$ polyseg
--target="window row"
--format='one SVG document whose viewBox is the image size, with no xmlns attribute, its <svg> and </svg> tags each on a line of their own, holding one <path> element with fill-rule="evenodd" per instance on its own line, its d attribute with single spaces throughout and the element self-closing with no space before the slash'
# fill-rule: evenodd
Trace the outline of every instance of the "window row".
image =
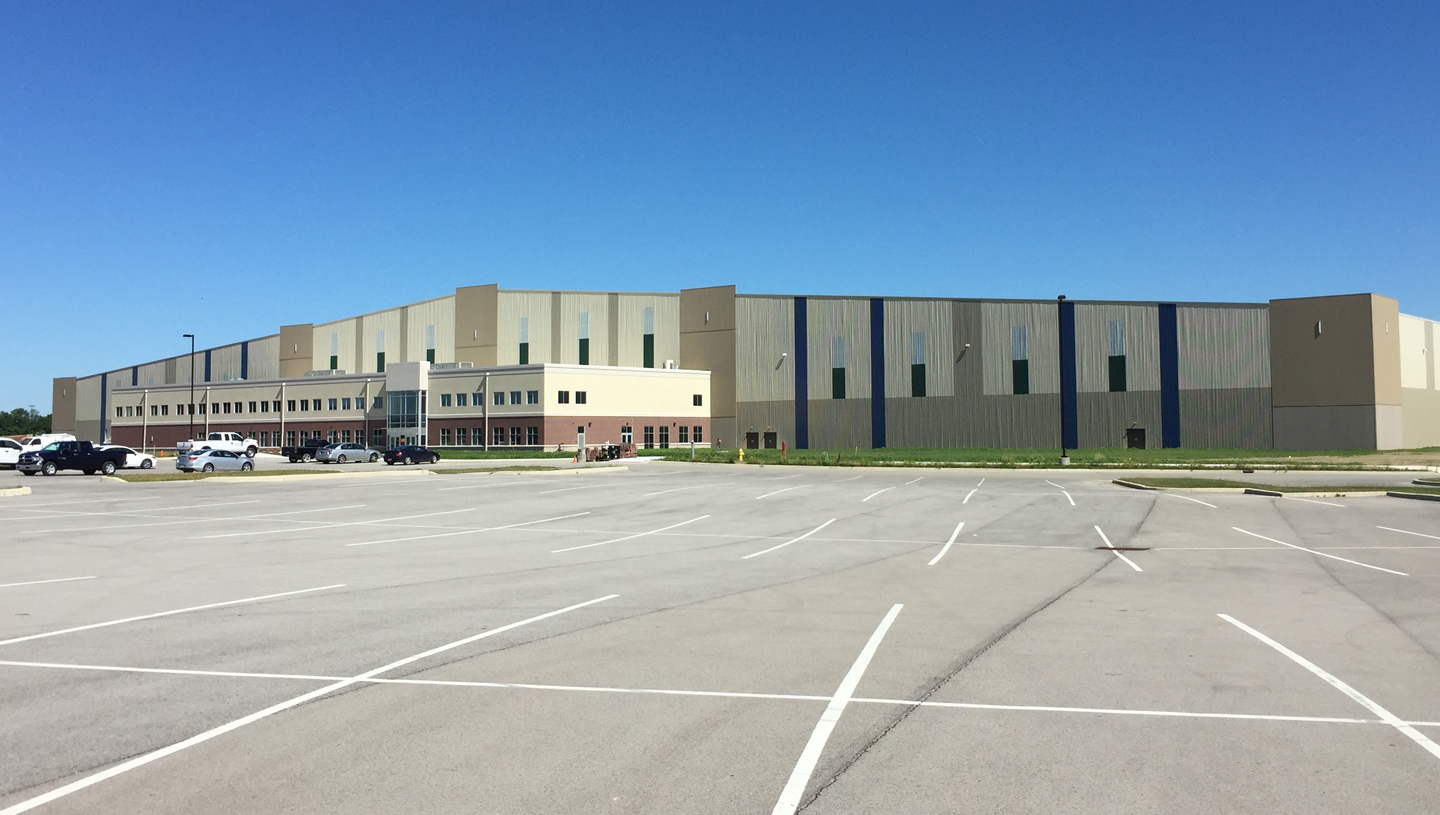
<svg viewBox="0 0 1440 815">
<path fill-rule="evenodd" d="M 541 444 L 539 426 L 518 427 L 491 426 L 490 446 L 537 446 Z M 480 427 L 469 428 L 459 427 L 454 429 L 441 427 L 439 445 L 444 446 L 454 445 L 459 446 L 480 445 L 484 444 L 484 429 Z"/>
<path fill-rule="evenodd" d="M 671 440 L 670 436 L 671 426 L 642 426 L 642 448 L 653 449 L 657 444 L 657 428 L 658 430 L 658 447 L 663 448 L 669 448 Z M 698 444 L 703 443 L 703 426 L 677 426 L 677 443 L 684 444 L 694 443 Z M 632 426 L 626 425 L 621 427 L 621 444 L 635 444 Z"/>
<path fill-rule="evenodd" d="M 191 404 L 180 403 L 175 405 L 175 416 L 191 415 L 258 414 L 281 413 L 281 401 L 220 402 Z M 329 411 L 364 410 L 363 398 L 344 398 L 285 400 L 285 410 L 292 413 L 325 410 L 327 405 Z M 144 406 L 116 406 L 114 414 L 118 418 L 143 416 Z M 150 417 L 170 416 L 170 404 L 150 404 Z M 372 405 L 372 409 L 383 409 L 383 396 L 375 396 Z"/>
<path fill-rule="evenodd" d="M 566 390 L 562 390 L 557 392 L 557 402 L 560 404 L 569 404 L 571 400 L 571 392 Z M 587 404 L 587 391 L 574 391 L 574 404 Z"/>
</svg>

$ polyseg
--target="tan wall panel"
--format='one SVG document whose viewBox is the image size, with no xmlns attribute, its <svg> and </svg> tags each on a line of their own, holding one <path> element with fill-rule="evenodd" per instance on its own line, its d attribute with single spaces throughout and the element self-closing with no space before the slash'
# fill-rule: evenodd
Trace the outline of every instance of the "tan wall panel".
<svg viewBox="0 0 1440 815">
<path fill-rule="evenodd" d="M 734 285 L 681 290 L 681 318 L 682 332 L 707 331 L 723 331 L 734 330 L 737 324 L 736 302 L 737 298 Z"/>
<path fill-rule="evenodd" d="M 887 298 L 884 302 L 885 328 L 885 390 L 887 397 L 909 397 L 912 391 L 911 374 L 911 334 L 919 333 L 925 334 L 926 397 L 955 395 L 954 366 L 956 354 L 954 344 L 953 303 L 948 300 L 908 300 Z"/>
<path fill-rule="evenodd" d="M 498 285 L 488 285 L 457 288 L 454 299 L 455 307 L 455 361 L 470 362 L 475 365 L 491 366 L 496 364 L 496 353 L 498 309 Z"/>
<path fill-rule="evenodd" d="M 1427 338 L 1432 332 L 1430 321 L 1407 315 L 1400 315 L 1398 321 L 1400 352 L 1400 367 L 1401 387 L 1407 389 L 1426 389 L 1432 387 L 1431 361 L 1427 345 Z"/>
<path fill-rule="evenodd" d="M 76 409 L 78 398 L 77 381 L 76 377 L 62 377 L 53 379 L 52 390 L 52 432 L 75 432 L 77 418 Z"/>
<path fill-rule="evenodd" d="M 1371 294 L 1274 300 L 1270 304 L 1271 363 L 1275 407 L 1370 405 L 1375 403 L 1375 363 L 1372 324 Z M 1321 427 L 1324 423 L 1305 422 L 1305 426 Z M 1317 321 L 1323 326 L 1318 337 L 1315 330 Z M 1281 435 L 1277 416 L 1277 445 Z"/>
<path fill-rule="evenodd" d="M 808 394 L 811 403 L 832 399 L 832 340 L 837 337 L 843 338 L 846 376 L 846 399 L 869 398 L 871 390 L 870 304 L 868 299 L 854 298 L 807 298 Z M 814 440 L 815 424 L 811 422 L 811 447 L 818 447 Z M 836 438 L 848 438 L 848 430 Z"/>
<path fill-rule="evenodd" d="M 1158 307 L 1145 305 L 1087 304 L 1077 303 L 1075 307 L 1076 336 L 1077 388 L 1078 393 L 1096 393 L 1109 392 L 1109 322 L 1122 321 L 1125 329 L 1126 382 L 1128 391 L 1159 391 L 1160 384 Z"/>
<path fill-rule="evenodd" d="M 1402 392 L 1402 447 L 1411 448 L 1440 446 L 1440 390 L 1428 389 L 1404 388 Z"/>
<path fill-rule="evenodd" d="M 1013 395 L 1012 327 L 1024 325 L 1027 329 L 1030 395 L 1059 393 L 1058 338 L 1058 308 L 1055 303 L 987 302 L 981 304 L 982 331 L 981 352 L 984 368 L 984 395 Z"/>
<path fill-rule="evenodd" d="M 735 390 L 737 402 L 764 402 L 793 401 L 795 395 L 794 300 L 787 297 L 736 297 L 735 302 Z"/>
<path fill-rule="evenodd" d="M 1230 306 L 1182 306 L 1177 309 L 1179 365 L 1179 386 L 1181 390 L 1266 388 L 1271 386 L 1269 322 L 1268 312 L 1262 308 L 1242 308 Z"/>
<path fill-rule="evenodd" d="M 298 377 L 313 368 L 314 324 L 298 324 L 288 326 L 282 326 L 279 335 L 278 345 L 279 375 L 283 377 Z"/>
<path fill-rule="evenodd" d="M 709 418 L 709 374 L 690 371 L 677 371 L 645 373 L 611 369 L 600 369 L 593 372 L 580 370 L 545 368 L 542 406 L 548 415 L 560 416 L 609 415 L 660 415 L 676 417 Z M 561 389 L 572 393 L 572 402 L 560 405 L 555 398 Z M 573 403 L 573 393 L 582 390 L 587 392 L 587 403 L 582 405 Z M 693 397 L 697 393 L 703 398 L 700 406 L 693 406 Z"/>
<path fill-rule="evenodd" d="M 531 363 L 549 362 L 552 358 L 551 353 L 551 292 L 514 292 L 500 291 L 498 296 L 497 346 L 496 357 L 498 365 L 513 365 L 519 363 L 519 333 L 520 317 L 528 318 L 529 359 Z"/>
<path fill-rule="evenodd" d="M 1401 402 L 1401 360 L 1398 301 L 1387 297 L 1371 295 L 1371 315 L 1372 341 L 1374 349 L 1375 391 L 1375 402 L 1380 405 L 1399 406 Z M 1382 430 L 1381 449 L 1396 449 L 1399 445 L 1400 430 L 1398 416 L 1393 431 Z M 1378 415 L 1383 416 L 1387 413 L 1382 411 Z"/>
</svg>

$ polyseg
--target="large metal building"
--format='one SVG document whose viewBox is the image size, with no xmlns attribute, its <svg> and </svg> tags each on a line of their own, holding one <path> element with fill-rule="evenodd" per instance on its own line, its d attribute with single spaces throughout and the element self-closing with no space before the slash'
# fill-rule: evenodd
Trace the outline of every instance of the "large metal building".
<svg viewBox="0 0 1440 815">
<path fill-rule="evenodd" d="M 356 416 L 303 416 L 311 430 L 345 421 L 385 424 L 384 371 L 396 361 L 425 362 L 443 380 L 446 371 L 499 374 L 528 366 L 598 366 L 635 371 L 710 372 L 703 412 L 667 406 L 637 411 L 677 427 L 703 414 L 705 445 L 832 449 L 886 447 L 1123 447 L 1378 449 L 1440 445 L 1440 407 L 1433 321 L 1401 314 L 1396 300 L 1371 294 L 1276 300 L 1265 303 L 1176 303 L 754 295 L 726 286 L 657 293 L 504 290 L 489 285 L 458 288 L 452 295 L 330 322 L 282 326 L 277 334 L 197 352 L 193 377 L 201 403 L 252 405 L 225 392 L 276 386 L 316 391 L 363 382 L 366 393 Z M 145 414 L 143 437 L 125 429 L 151 391 L 189 390 L 192 364 L 187 354 L 54 383 L 54 427 L 90 439 L 168 447 L 189 418 Z M 228 408 L 214 423 L 268 427 L 282 417 L 229 415 Z M 462 445 L 460 435 L 434 431 L 429 443 Z M 495 440 L 487 429 L 482 440 L 464 435 L 467 447 Z"/>
</svg>

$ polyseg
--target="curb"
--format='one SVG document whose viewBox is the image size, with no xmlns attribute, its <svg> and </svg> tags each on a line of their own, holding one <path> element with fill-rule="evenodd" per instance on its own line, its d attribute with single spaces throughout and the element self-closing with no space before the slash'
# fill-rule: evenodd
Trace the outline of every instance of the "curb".
<svg viewBox="0 0 1440 815">
<path fill-rule="evenodd" d="M 1124 487 L 1137 490 L 1158 491 L 1160 488 L 1145 485 L 1120 479 L 1115 479 L 1111 483 Z"/>
<path fill-rule="evenodd" d="M 1243 492 L 1244 494 L 1265 496 L 1270 497 L 1284 497 L 1285 494 L 1277 491 L 1250 488 L 1246 488 Z"/>
<path fill-rule="evenodd" d="M 1391 491 L 1384 494 L 1390 497 L 1431 501 L 1440 501 L 1440 495 L 1420 494 L 1413 493 L 1395 492 Z"/>
<path fill-rule="evenodd" d="M 6 487 L 0 488 L 0 497 L 10 497 L 27 495 L 31 494 L 31 488 L 27 486 L 21 486 L 19 487 Z"/>
</svg>

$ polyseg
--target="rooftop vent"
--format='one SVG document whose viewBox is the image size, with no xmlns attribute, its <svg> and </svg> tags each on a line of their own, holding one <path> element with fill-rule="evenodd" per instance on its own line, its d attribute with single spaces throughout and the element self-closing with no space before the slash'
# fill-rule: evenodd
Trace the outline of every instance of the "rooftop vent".
<svg viewBox="0 0 1440 815">
<path fill-rule="evenodd" d="M 465 369 L 472 368 L 475 366 L 470 362 L 445 362 L 443 363 L 434 363 L 430 365 L 431 370 L 442 370 Z"/>
<path fill-rule="evenodd" d="M 302 376 L 307 377 L 323 377 L 343 375 L 347 372 L 343 370 L 322 369 L 308 371 Z"/>
</svg>

